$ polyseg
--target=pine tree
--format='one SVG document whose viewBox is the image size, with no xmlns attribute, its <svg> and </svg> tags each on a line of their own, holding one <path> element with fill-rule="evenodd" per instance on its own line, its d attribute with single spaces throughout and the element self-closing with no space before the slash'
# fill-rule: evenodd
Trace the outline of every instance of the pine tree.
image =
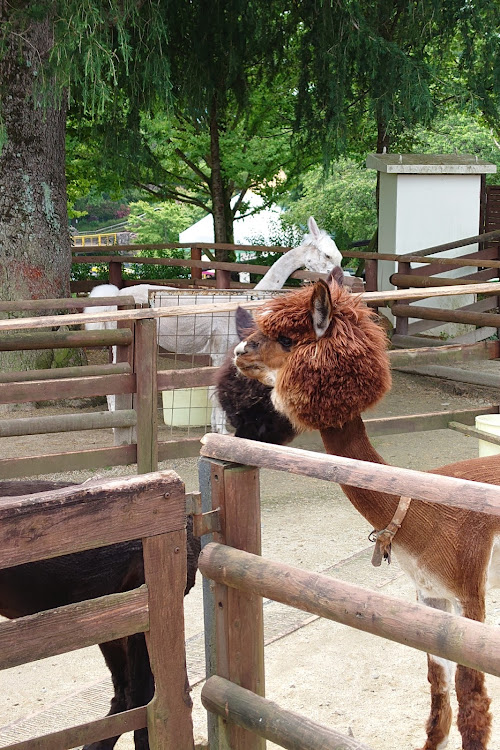
<svg viewBox="0 0 500 750">
<path fill-rule="evenodd" d="M 347 150 L 360 152 L 375 149 L 379 152 L 397 147 L 402 136 L 417 125 L 428 125 L 445 106 L 461 109 L 467 106 L 486 117 L 492 126 L 497 128 L 500 109 L 500 37 L 498 33 L 498 0 L 484 0 L 478 3 L 464 3 L 460 0 L 367 0 L 348 0 L 342 3 L 319 3 L 303 0 L 295 7 L 297 22 L 301 21 L 304 28 L 300 41 L 299 63 L 301 71 L 297 101 L 297 119 L 306 140 L 313 140 L 321 144 L 327 156 Z"/>
</svg>

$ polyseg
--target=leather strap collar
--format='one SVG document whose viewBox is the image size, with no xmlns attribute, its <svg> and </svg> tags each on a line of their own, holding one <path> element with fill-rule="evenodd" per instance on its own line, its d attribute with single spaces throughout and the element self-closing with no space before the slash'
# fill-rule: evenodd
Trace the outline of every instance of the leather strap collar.
<svg viewBox="0 0 500 750">
<path fill-rule="evenodd" d="M 372 565 L 377 567 L 381 565 L 383 559 L 386 559 L 389 565 L 391 562 L 391 546 L 393 538 L 401 526 L 403 522 L 411 502 L 411 498 L 406 496 L 401 496 L 395 513 L 392 519 L 386 528 L 380 531 L 373 530 L 369 537 L 370 541 L 375 541 L 375 548 L 372 557 Z"/>
</svg>

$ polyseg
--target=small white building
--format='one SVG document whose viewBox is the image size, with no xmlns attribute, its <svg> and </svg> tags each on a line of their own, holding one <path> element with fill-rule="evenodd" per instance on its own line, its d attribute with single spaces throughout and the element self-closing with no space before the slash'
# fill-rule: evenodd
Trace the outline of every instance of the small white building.
<svg viewBox="0 0 500 750">
<path fill-rule="evenodd" d="M 365 166 L 379 171 L 379 211 L 378 250 L 382 253 L 403 254 L 473 236 L 479 234 L 480 221 L 481 175 L 496 172 L 496 166 L 470 154 L 369 154 Z M 397 269 L 394 261 L 378 261 L 378 289 L 382 291 L 393 288 L 388 279 Z M 458 307 L 473 301 L 472 297 L 459 296 L 429 300 L 424 304 L 429 306 Z M 455 257 L 464 253 L 463 248 L 437 253 L 435 257 Z M 471 270 L 458 269 L 446 273 L 447 277 L 469 274 Z M 468 252 L 477 252 L 477 245 L 469 245 Z M 439 326 L 448 332 L 449 326 Z"/>
<path fill-rule="evenodd" d="M 234 223 L 234 244 L 249 245 L 253 244 L 270 245 L 274 244 L 270 237 L 279 228 L 281 209 L 277 206 L 272 206 L 238 219 L 240 215 L 237 211 Z M 187 229 L 179 234 L 180 243 L 214 242 L 214 230 L 213 219 L 212 215 L 207 215 Z M 261 197 L 249 191 L 245 196 L 245 203 L 252 209 L 257 209 L 265 203 Z M 249 251 L 236 252 L 236 260 L 241 262 L 254 258 L 256 253 Z M 240 282 L 250 282 L 250 273 L 240 273 Z M 208 260 L 207 256 L 202 256 L 202 260 Z M 233 197 L 232 205 L 238 199 Z"/>
<path fill-rule="evenodd" d="M 270 244 L 273 231 L 278 227 L 281 210 L 277 205 L 262 210 L 239 219 L 240 213 L 236 214 L 234 225 L 234 238 L 235 244 L 258 244 Z M 183 243 L 194 242 L 214 242 L 214 232 L 213 219 L 212 215 L 207 215 L 187 229 L 179 234 L 179 241 Z M 245 196 L 245 203 L 253 210 L 257 209 L 263 205 L 263 198 L 249 191 Z M 234 197 L 232 204 L 236 201 Z"/>
</svg>

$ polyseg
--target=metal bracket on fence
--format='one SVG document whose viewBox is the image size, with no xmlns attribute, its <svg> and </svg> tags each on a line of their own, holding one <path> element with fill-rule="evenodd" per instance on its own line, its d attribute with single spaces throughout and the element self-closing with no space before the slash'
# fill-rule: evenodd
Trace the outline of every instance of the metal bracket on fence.
<svg viewBox="0 0 500 750">
<path fill-rule="evenodd" d="M 189 493 L 186 493 L 186 514 L 193 516 L 193 532 L 194 536 L 199 537 L 209 533 L 218 532 L 221 530 L 219 508 L 205 513 L 202 512 L 201 497 L 201 493 L 197 491 Z"/>
</svg>

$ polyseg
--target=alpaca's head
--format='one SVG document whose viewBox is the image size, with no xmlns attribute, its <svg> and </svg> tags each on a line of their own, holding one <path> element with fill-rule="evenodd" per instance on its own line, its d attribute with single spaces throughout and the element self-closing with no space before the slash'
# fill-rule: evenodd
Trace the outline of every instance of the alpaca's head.
<svg viewBox="0 0 500 750">
<path fill-rule="evenodd" d="M 349 294 L 332 277 L 327 284 L 323 280 L 305 288 L 269 301 L 256 314 L 257 330 L 235 348 L 235 363 L 241 373 L 273 387 L 273 404 L 299 429 L 323 429 L 342 426 L 378 401 L 390 387 L 391 379 L 384 332 L 373 319 L 373 314 L 357 296 Z M 337 280 L 341 280 L 341 273 L 336 273 Z"/>
<path fill-rule="evenodd" d="M 309 233 L 305 235 L 301 247 L 304 254 L 304 265 L 307 270 L 318 273 L 327 274 L 335 267 L 341 267 L 342 256 L 335 242 L 325 230 L 320 230 L 314 218 L 311 216 L 308 221 L 308 225 Z"/>
</svg>

